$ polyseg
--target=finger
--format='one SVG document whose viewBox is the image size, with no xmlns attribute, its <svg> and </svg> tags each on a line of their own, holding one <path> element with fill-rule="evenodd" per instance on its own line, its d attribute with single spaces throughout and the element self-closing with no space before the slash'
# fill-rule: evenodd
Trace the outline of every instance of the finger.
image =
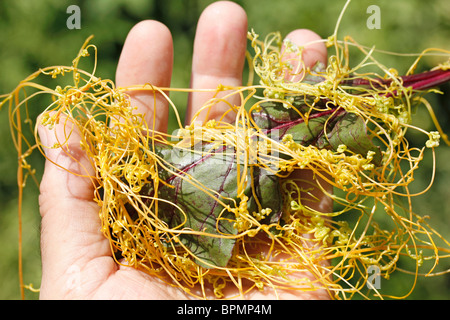
<svg viewBox="0 0 450 320">
<path fill-rule="evenodd" d="M 80 146 L 80 136 L 75 126 L 68 120 L 61 119 L 52 130 L 42 126 L 37 129 L 47 158 L 41 183 L 39 200 L 41 217 L 41 244 L 42 266 L 42 278 L 41 297 L 53 293 L 58 295 L 69 289 L 67 279 L 69 270 L 79 270 L 95 258 L 104 257 L 112 259 L 108 241 L 100 232 L 101 224 L 99 217 L 99 207 L 94 201 L 94 185 L 91 177 L 95 176 L 94 169 L 87 156 Z M 53 147 L 59 144 L 63 147 Z"/>
<path fill-rule="evenodd" d="M 293 44 L 304 48 L 300 56 L 294 52 L 284 55 L 284 59 L 289 59 L 294 66 L 294 74 L 287 76 L 288 80 L 295 82 L 301 80 L 302 76 L 302 68 L 312 67 L 318 61 L 326 65 L 327 61 L 327 50 L 325 44 L 321 41 L 321 37 L 312 31 L 305 29 L 299 29 L 289 33 L 286 37 Z M 332 186 L 324 179 L 315 174 L 310 170 L 295 170 L 290 177 L 297 180 L 300 189 L 309 190 L 305 195 L 301 195 L 305 205 L 320 212 L 330 212 L 332 209 L 332 200 L 328 195 L 332 193 Z"/>
<path fill-rule="evenodd" d="M 116 86 L 121 87 L 149 84 L 159 87 L 170 87 L 173 64 L 173 46 L 171 34 L 167 27 L 157 21 L 147 20 L 139 23 L 131 29 L 127 37 L 121 54 L 116 72 Z M 164 132 L 167 130 L 168 118 L 168 103 L 164 96 L 151 90 L 142 90 L 138 91 L 128 91 L 131 98 L 132 107 L 137 107 L 137 112 L 145 115 L 145 119 L 150 128 L 154 127 L 155 130 Z"/>
<path fill-rule="evenodd" d="M 313 67 L 317 61 L 326 65 L 327 61 L 327 49 L 320 36 L 308 29 L 298 29 L 293 31 L 286 36 L 286 39 L 295 46 L 304 48 L 301 53 L 295 52 L 286 53 L 287 44 L 283 44 L 283 59 L 288 60 L 293 66 L 292 74 L 286 76 L 287 79 L 293 82 L 301 80 L 303 73 L 303 68 Z"/>
<path fill-rule="evenodd" d="M 247 28 L 247 19 L 245 11 L 239 6 L 233 2 L 219 1 L 206 8 L 199 19 L 194 44 L 191 85 L 192 89 L 214 89 L 220 84 L 227 86 L 240 86 L 242 82 L 242 75 L 245 59 Z M 197 112 L 208 100 L 214 97 L 214 92 L 196 92 L 189 95 L 188 108 L 185 122 L 190 123 Z M 195 120 L 204 122 L 209 119 L 217 119 L 230 107 L 225 103 L 219 103 L 210 108 L 210 112 L 202 111 Z M 231 105 L 240 105 L 240 100 L 238 96 L 234 96 L 227 100 Z M 235 115 L 231 113 L 225 121 L 232 120 Z M 227 92 L 222 92 L 217 97 L 223 97 Z"/>
</svg>

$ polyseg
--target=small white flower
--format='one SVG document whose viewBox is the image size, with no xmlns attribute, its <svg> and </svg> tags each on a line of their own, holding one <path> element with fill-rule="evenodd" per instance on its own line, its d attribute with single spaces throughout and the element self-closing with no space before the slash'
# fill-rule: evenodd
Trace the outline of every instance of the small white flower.
<svg viewBox="0 0 450 320">
<path fill-rule="evenodd" d="M 426 147 L 431 148 L 437 147 L 439 146 L 440 136 L 438 132 L 434 131 L 433 131 L 428 134 L 429 138 L 429 139 L 426 143 Z"/>
</svg>

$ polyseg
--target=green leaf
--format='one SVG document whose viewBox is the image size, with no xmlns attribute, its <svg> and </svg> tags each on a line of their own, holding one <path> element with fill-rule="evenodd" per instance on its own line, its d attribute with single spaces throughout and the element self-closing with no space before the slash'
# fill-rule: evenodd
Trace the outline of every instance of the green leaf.
<svg viewBox="0 0 450 320">
<path fill-rule="evenodd" d="M 299 114 L 308 109 L 307 105 L 296 99 L 294 105 L 297 109 L 291 108 L 287 109 L 280 103 L 269 102 L 262 104 L 260 111 L 252 113 L 252 117 L 256 125 L 272 138 L 281 141 L 286 134 L 290 134 L 295 142 L 305 146 L 314 145 L 320 148 L 325 148 L 337 151 L 340 145 L 345 144 L 348 150 L 354 153 L 359 154 L 365 157 L 369 151 L 375 152 L 373 163 L 378 166 L 381 162 L 382 156 L 380 148 L 374 144 L 363 119 L 358 115 L 354 113 L 350 113 L 341 108 L 334 108 L 318 112 L 312 112 L 308 117 L 308 122 Z"/>
<path fill-rule="evenodd" d="M 237 191 L 238 178 L 243 166 L 239 167 L 234 148 L 221 147 L 215 150 L 212 144 L 199 144 L 188 150 L 160 146 L 156 151 L 166 161 L 176 168 L 174 174 L 170 174 L 164 169 L 160 169 L 160 176 L 168 185 L 160 185 L 157 196 L 158 198 L 171 201 L 175 206 L 165 201 L 159 201 L 158 216 L 172 228 L 188 230 L 201 231 L 210 235 L 197 235 L 180 233 L 178 236 L 182 243 L 188 247 L 197 258 L 197 263 L 205 267 L 211 267 L 207 264 L 221 267 L 226 266 L 231 257 L 235 244 L 234 236 L 238 231 L 235 227 L 235 214 L 226 208 L 239 206 Z M 268 171 L 251 165 L 250 170 L 245 177 L 248 183 L 243 193 L 248 197 L 248 209 L 258 211 L 262 208 L 270 208 L 272 212 L 267 221 L 276 223 L 281 215 L 282 198 L 277 177 L 270 175 Z M 142 195 L 154 195 L 153 186 L 147 186 Z"/>
<path fill-rule="evenodd" d="M 346 145 L 348 150 L 354 153 L 359 154 L 365 157 L 369 151 L 375 152 L 372 162 L 376 165 L 380 164 L 382 160 L 382 156 L 380 148 L 375 145 L 369 135 L 364 120 L 358 115 L 354 113 L 345 112 L 334 121 L 334 124 L 330 130 L 318 140 L 317 147 L 323 147 L 329 144 L 334 151 L 336 151 L 340 145 Z"/>
</svg>

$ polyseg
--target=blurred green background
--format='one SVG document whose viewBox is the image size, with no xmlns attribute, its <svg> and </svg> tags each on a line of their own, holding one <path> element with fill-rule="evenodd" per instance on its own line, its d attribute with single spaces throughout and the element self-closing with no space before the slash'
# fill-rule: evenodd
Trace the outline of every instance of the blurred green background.
<svg viewBox="0 0 450 320">
<path fill-rule="evenodd" d="M 166 24 L 173 34 L 175 53 L 172 87 L 189 87 L 192 45 L 198 18 L 204 8 L 214 1 L 202 0 L 101 0 L 79 1 L 44 0 L 0 0 L 0 94 L 9 92 L 24 78 L 41 67 L 60 64 L 69 65 L 84 41 L 91 34 L 95 35 L 93 42 L 99 49 L 98 77 L 114 79 L 116 64 L 127 33 L 133 25 L 144 19 L 156 19 Z M 341 24 L 339 36 L 350 35 L 359 43 L 379 49 L 405 53 L 417 53 L 428 47 L 437 47 L 450 50 L 450 2 L 446 0 L 397 0 L 369 1 L 359 0 L 351 3 Z M 16 162 L 17 156 L 11 140 L 7 108 L 0 111 L 0 138 L 3 146 L 0 151 L 0 241 L 2 248 L 0 263 L 0 299 L 20 299 L 18 271 L 18 236 Z M 325 38 L 333 33 L 336 21 L 345 1 L 305 0 L 242 0 L 237 2 L 248 12 L 249 26 L 262 36 L 272 31 L 279 31 L 284 35 L 296 28 L 310 28 Z M 437 174 L 435 184 L 429 192 L 414 200 L 415 211 L 422 215 L 430 215 L 430 224 L 450 240 L 450 192 L 448 184 L 450 177 L 450 148 L 443 145 L 437 151 Z M 26 284 L 32 283 L 37 289 L 40 285 L 40 259 L 39 236 L 40 220 L 38 208 L 38 187 L 29 181 L 25 194 L 23 219 L 24 280 Z M 419 278 L 416 289 L 407 299 L 450 299 L 450 278 L 448 274 L 440 277 Z M 445 132 L 450 133 L 450 85 L 442 86 L 445 96 L 429 96 Z M 412 284 L 412 277 L 394 273 L 389 280 L 382 280 L 382 291 L 401 295 L 407 293 Z M 394 67 L 401 73 L 405 73 L 414 59 L 377 53 L 376 58 L 386 65 Z M 431 171 L 431 158 L 428 152 L 422 168 L 415 176 L 414 190 L 419 190 L 428 184 Z M 70 15 L 65 11 L 70 4 L 77 4 L 81 10 L 81 29 L 68 30 L 66 21 Z M 366 24 L 368 18 L 367 7 L 373 4 L 379 5 L 381 16 L 381 29 L 369 29 Z M 427 130 L 433 129 L 433 125 L 425 110 L 419 110 L 413 122 Z M 444 59 L 427 57 L 420 66 L 420 70 L 430 68 Z M 184 107 L 187 95 L 177 94 L 171 97 L 179 108 Z M 43 161 L 37 154 L 32 160 L 37 170 L 37 178 L 42 174 Z M 412 144 L 423 145 L 425 137 L 411 133 Z M 35 117 L 42 111 L 43 105 L 36 104 L 32 109 L 30 116 Z M 438 270 L 450 269 L 450 262 L 442 260 Z M 26 290 L 26 299 L 38 299 L 38 294 Z M 360 62 L 355 54 L 354 66 Z M 409 267 L 401 262 L 400 267 Z"/>
</svg>

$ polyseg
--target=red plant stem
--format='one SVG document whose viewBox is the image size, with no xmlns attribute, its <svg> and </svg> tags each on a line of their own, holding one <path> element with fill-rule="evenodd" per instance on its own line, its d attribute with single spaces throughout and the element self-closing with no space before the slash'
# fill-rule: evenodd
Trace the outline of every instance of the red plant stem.
<svg viewBox="0 0 450 320">
<path fill-rule="evenodd" d="M 411 87 L 415 90 L 421 90 L 428 89 L 432 87 L 438 86 L 449 81 L 450 81 L 450 70 L 435 70 L 433 71 L 429 71 L 414 75 L 404 76 L 402 77 L 403 81 L 403 85 L 406 87 Z"/>
<path fill-rule="evenodd" d="M 270 135 L 271 134 L 273 130 L 279 130 L 286 129 L 286 130 L 293 126 L 303 122 L 306 120 L 305 119 L 301 117 L 299 118 L 291 121 L 285 122 L 272 128 L 264 130 L 263 131 L 266 135 Z M 345 112 L 345 109 L 341 108 L 333 108 L 328 110 L 320 112 L 310 114 L 308 118 L 308 120 L 328 115 L 332 116 L 334 113 L 334 116 L 340 115 L 340 114 Z"/>
<path fill-rule="evenodd" d="M 404 76 L 400 77 L 405 88 L 409 88 L 410 87 L 414 90 L 423 90 L 438 86 L 450 81 L 450 70 L 445 70 L 437 69 L 439 70 L 427 71 L 422 73 Z M 355 79 L 343 82 L 344 85 L 349 85 L 355 87 L 360 86 L 364 86 L 371 87 L 377 89 L 391 84 L 393 80 L 391 79 L 380 79 L 376 80 L 362 79 Z"/>
</svg>

